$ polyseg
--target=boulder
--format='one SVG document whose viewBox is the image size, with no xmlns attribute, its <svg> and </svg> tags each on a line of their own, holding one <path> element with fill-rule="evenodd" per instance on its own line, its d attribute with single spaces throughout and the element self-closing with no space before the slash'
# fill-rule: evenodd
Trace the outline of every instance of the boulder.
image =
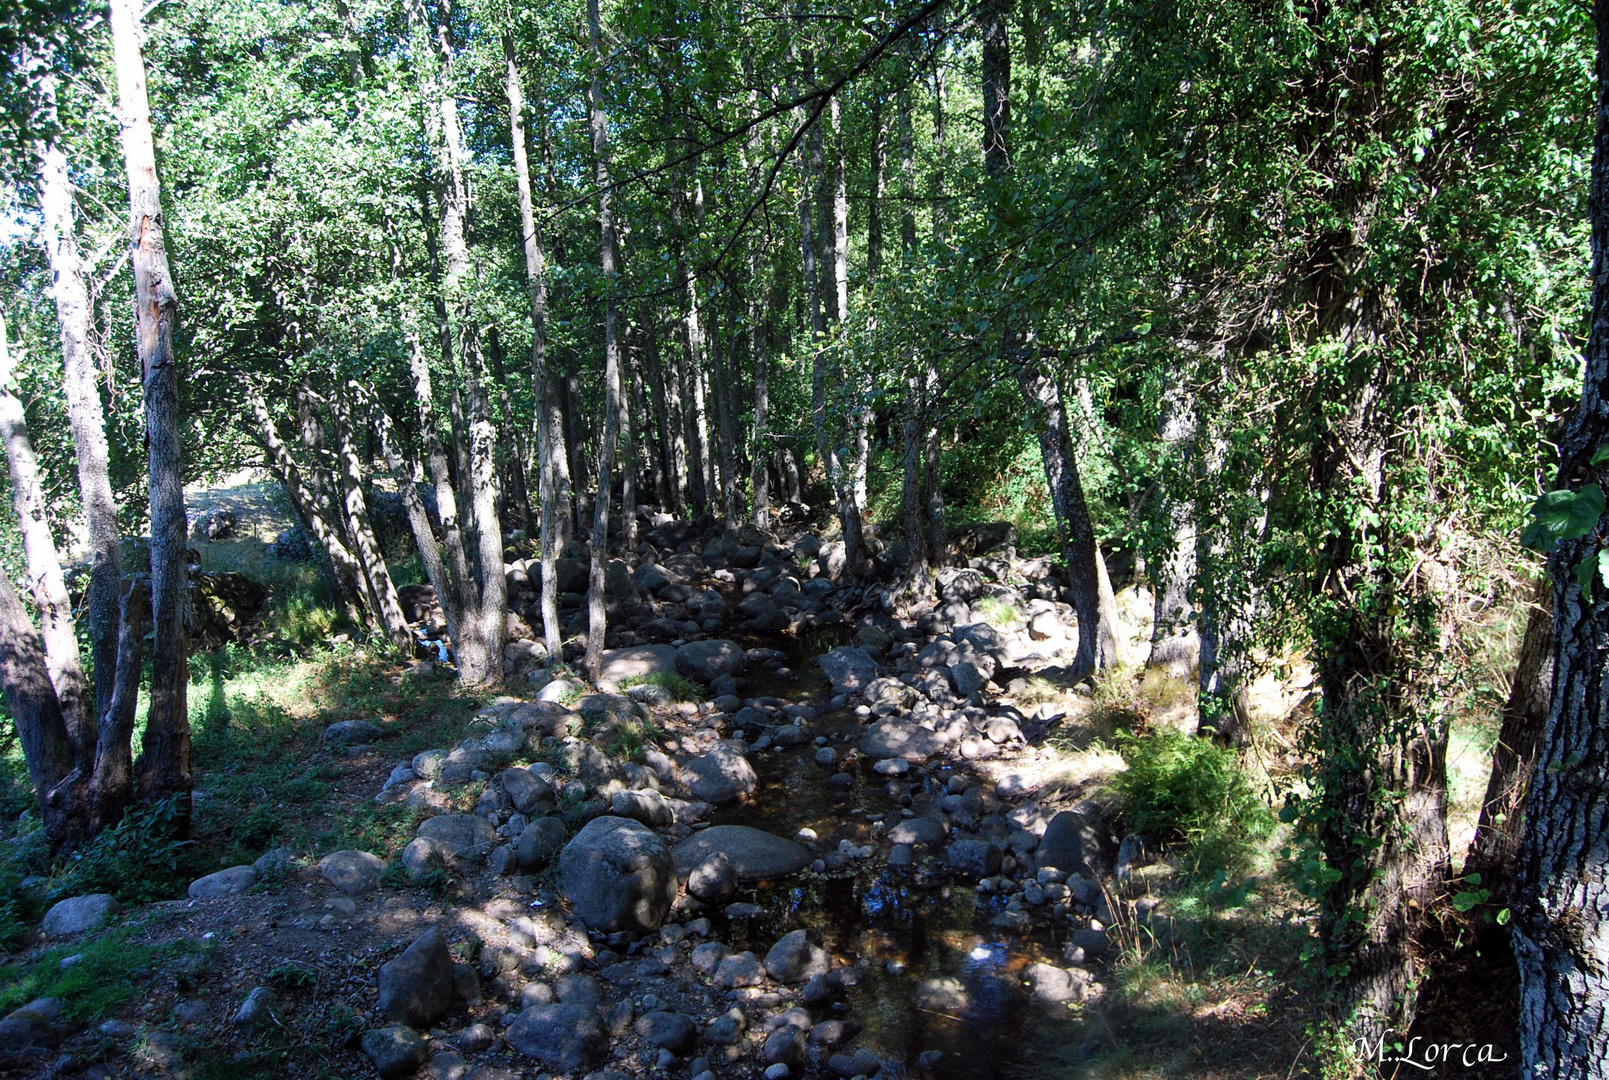
<svg viewBox="0 0 1609 1080">
<path fill-rule="evenodd" d="M 702 641 L 689 642 L 676 650 L 676 669 L 679 674 L 701 684 L 709 684 L 723 675 L 740 676 L 744 671 L 743 651 L 737 644 L 723 639 L 711 639 Z"/>
<path fill-rule="evenodd" d="M 656 930 L 675 898 L 677 882 L 670 853 L 657 835 L 636 821 L 604 815 L 589 822 L 564 849 L 560 857 L 560 889 L 576 913 L 591 929 L 607 932 L 626 930 L 641 932 Z"/>
<path fill-rule="evenodd" d="M 116 898 L 108 894 L 92 894 L 62 900 L 53 905 L 47 912 L 41 924 L 41 932 L 48 937 L 70 937 L 98 929 L 122 909 Z"/>
<path fill-rule="evenodd" d="M 372 723 L 360 720 L 349 720 L 333 723 L 327 727 L 324 734 L 325 741 L 335 745 L 347 745 L 371 743 L 381 738 L 385 733 L 383 729 Z"/>
<path fill-rule="evenodd" d="M 901 757 L 911 761 L 923 761 L 940 753 L 947 742 L 939 733 L 907 720 L 888 718 L 871 725 L 863 734 L 860 745 L 863 753 L 875 759 Z"/>
<path fill-rule="evenodd" d="M 523 1010 L 504 1035 L 508 1045 L 521 1054 L 536 1060 L 546 1067 L 560 1073 L 577 1073 L 601 1063 L 607 1055 L 609 1047 L 608 1035 L 593 1008 L 561 1003 L 532 1006 Z"/>
<path fill-rule="evenodd" d="M 236 1028 L 248 1030 L 253 1029 L 273 1019 L 273 1010 L 278 1006 L 278 998 L 272 989 L 259 985 L 250 991 L 239 1007 L 231 1017 L 230 1022 Z"/>
<path fill-rule="evenodd" d="M 923 981 L 912 991 L 912 1000 L 917 1009 L 953 1015 L 964 1013 L 971 1005 L 970 996 L 961 980 L 954 977 L 938 977 Z"/>
<path fill-rule="evenodd" d="M 257 873 L 252 866 L 242 865 L 225 869 L 199 878 L 190 883 L 187 891 L 190 899 L 201 900 L 240 895 L 250 890 L 257 880 Z"/>
<path fill-rule="evenodd" d="M 723 903 L 735 894 L 737 881 L 730 860 L 723 851 L 715 851 L 689 871 L 686 891 L 697 899 L 710 903 Z"/>
<path fill-rule="evenodd" d="M 692 1048 L 697 1039 L 697 1028 L 693 1021 L 684 1014 L 661 1010 L 656 1010 L 646 1013 L 637 1019 L 634 1026 L 635 1033 L 651 1044 L 676 1054 L 683 1054 Z"/>
<path fill-rule="evenodd" d="M 516 855 L 519 868 L 526 870 L 538 870 L 547 866 L 562 850 L 567 834 L 563 821 L 555 817 L 540 817 L 529 822 L 516 840 Z"/>
<path fill-rule="evenodd" d="M 611 812 L 614 816 L 632 819 L 652 828 L 666 828 L 674 822 L 674 810 L 661 793 L 655 790 L 627 790 L 614 793 L 611 802 Z"/>
<path fill-rule="evenodd" d="M 778 982 L 786 984 L 803 983 L 816 974 L 824 975 L 831 969 L 831 958 L 825 949 L 811 939 L 808 931 L 800 928 L 785 935 L 767 952 L 764 964 L 767 973 Z"/>
<path fill-rule="evenodd" d="M 498 783 L 508 795 L 515 810 L 528 816 L 551 809 L 556 801 L 556 794 L 551 784 L 545 779 L 523 768 L 509 768 L 498 775 Z"/>
<path fill-rule="evenodd" d="M 361 1044 L 364 1052 L 375 1066 L 382 1080 L 395 1080 L 413 1075 L 429 1058 L 429 1043 L 409 1027 L 396 1025 L 385 1028 L 369 1030 L 362 1035 Z"/>
<path fill-rule="evenodd" d="M 22 1006 L 8 1014 L 0 1022 L 0 1051 L 54 1050 L 61 1043 L 64 1033 L 54 1024 L 61 1010 L 60 1000 L 52 998 L 40 998 Z"/>
<path fill-rule="evenodd" d="M 1112 865 L 1109 830 L 1105 828 L 1095 815 L 1073 810 L 1059 812 L 1051 820 L 1034 854 L 1037 869 L 1054 867 L 1070 875 L 1075 873 L 1094 880 L 1111 871 Z"/>
<path fill-rule="evenodd" d="M 601 679 L 616 684 L 632 678 L 642 678 L 657 674 L 674 674 L 677 670 L 677 650 L 669 645 L 660 644 L 610 650 L 605 650 L 602 655 Z"/>
<path fill-rule="evenodd" d="M 738 881 L 744 884 L 783 877 L 801 870 L 810 863 L 812 856 L 808 849 L 790 840 L 746 826 L 718 825 L 700 831 L 678 844 L 671 852 L 678 875 L 686 874 L 717 852 L 725 855 Z"/>
<path fill-rule="evenodd" d="M 901 821 L 890 830 L 888 837 L 891 843 L 919 846 L 930 846 L 942 843 L 946 838 L 948 831 L 948 824 L 941 814 L 929 814 Z"/>
<path fill-rule="evenodd" d="M 951 869 L 968 876 L 980 878 L 995 873 L 999 869 L 1002 859 L 1001 849 L 982 839 L 965 838 L 953 842 L 948 849 L 948 862 Z"/>
<path fill-rule="evenodd" d="M 716 967 L 713 977 L 714 983 L 718 986 L 729 989 L 758 985 L 764 981 L 766 973 L 760 961 L 749 952 L 727 955 Z"/>
<path fill-rule="evenodd" d="M 353 896 L 371 892 L 378 887 L 380 877 L 386 867 L 385 861 L 368 852 L 352 850 L 344 850 L 327 855 L 318 862 L 318 869 L 328 882 L 341 891 Z"/>
<path fill-rule="evenodd" d="M 831 683 L 835 694 L 849 694 L 861 692 L 877 677 L 878 670 L 876 662 L 864 648 L 846 646 L 833 649 L 819 658 L 818 662 Z"/>
<path fill-rule="evenodd" d="M 447 1012 L 452 1003 L 454 986 L 453 962 L 445 939 L 438 928 L 432 927 L 411 943 L 403 953 L 380 967 L 378 1010 L 390 1021 L 415 1027 L 426 1026 Z"/>
<path fill-rule="evenodd" d="M 757 785 L 757 777 L 746 757 L 730 747 L 722 746 L 692 759 L 682 768 L 683 779 L 688 788 L 697 799 L 717 805 L 732 802 L 752 793 Z"/>
<path fill-rule="evenodd" d="M 490 822 L 476 814 L 449 814 L 430 818 L 420 824 L 416 834 L 419 838 L 430 840 L 450 863 L 473 863 L 482 861 L 501 842 Z"/>
<path fill-rule="evenodd" d="M 1088 973 L 1079 968 L 1065 969 L 1042 963 L 1034 963 L 1024 969 L 1023 976 L 1032 998 L 1041 1006 L 1065 1006 L 1083 1001 L 1089 978 Z"/>
</svg>

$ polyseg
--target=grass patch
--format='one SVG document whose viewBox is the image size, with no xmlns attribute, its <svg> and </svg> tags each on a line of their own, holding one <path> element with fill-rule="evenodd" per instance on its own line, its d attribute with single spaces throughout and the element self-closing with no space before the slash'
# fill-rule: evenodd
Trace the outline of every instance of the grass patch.
<svg viewBox="0 0 1609 1080">
<path fill-rule="evenodd" d="M 215 947 L 209 942 L 177 941 L 154 945 L 134 941 L 135 926 L 118 927 L 92 942 L 60 946 L 39 954 L 29 963 L 6 972 L 5 986 L 0 989 L 0 1012 L 7 1012 L 42 996 L 62 999 L 64 1015 L 74 1020 L 91 1021 L 102 1018 L 126 1003 L 146 994 L 153 979 L 179 968 L 194 973 L 207 963 Z M 63 959 L 75 955 L 81 958 L 65 970 L 60 966 Z"/>
<path fill-rule="evenodd" d="M 1021 623 L 1020 613 L 1008 602 L 996 596 L 987 596 L 978 600 L 974 606 L 974 611 L 984 622 L 997 629 L 1006 629 Z"/>
<path fill-rule="evenodd" d="M 676 702 L 700 702 L 705 699 L 704 688 L 692 680 L 672 672 L 656 671 L 643 676 L 630 676 L 619 683 L 622 690 L 641 685 L 654 685 L 665 689 Z"/>
<path fill-rule="evenodd" d="M 1132 671 L 1115 665 L 1095 678 L 1089 712 L 1089 722 L 1099 736 L 1110 738 L 1120 731 L 1139 731 L 1145 729 L 1150 717 L 1150 706 L 1138 691 Z"/>
</svg>

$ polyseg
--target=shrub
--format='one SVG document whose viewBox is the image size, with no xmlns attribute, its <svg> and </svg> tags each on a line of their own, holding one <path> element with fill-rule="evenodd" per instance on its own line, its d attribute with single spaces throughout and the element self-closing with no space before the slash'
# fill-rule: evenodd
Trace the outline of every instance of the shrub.
<svg viewBox="0 0 1609 1080">
<path fill-rule="evenodd" d="M 192 841 L 176 839 L 181 796 L 174 796 L 128 810 L 118 825 L 99 834 L 89 844 L 71 856 L 52 883 L 53 893 L 63 896 L 102 892 L 111 893 L 124 903 L 140 903 L 181 896 L 190 878 L 183 864 Z"/>
<path fill-rule="evenodd" d="M 1194 868 L 1231 866 L 1243 860 L 1250 842 L 1267 837 L 1275 825 L 1273 815 L 1245 774 L 1234 751 L 1203 739 L 1167 729 L 1140 736 L 1122 733 L 1115 740 L 1128 768 L 1114 777 L 1112 783 L 1130 828 L 1165 842 L 1187 844 Z"/>
</svg>

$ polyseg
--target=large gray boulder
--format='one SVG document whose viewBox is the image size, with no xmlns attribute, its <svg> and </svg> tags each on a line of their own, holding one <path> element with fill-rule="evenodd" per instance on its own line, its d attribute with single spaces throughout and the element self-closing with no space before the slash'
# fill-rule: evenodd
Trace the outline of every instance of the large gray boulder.
<svg viewBox="0 0 1609 1080">
<path fill-rule="evenodd" d="M 764 963 L 767 973 L 777 982 L 787 984 L 803 983 L 813 976 L 827 974 L 831 967 L 831 958 L 823 947 L 811 940 L 808 930 L 800 929 L 784 935 L 767 953 Z"/>
<path fill-rule="evenodd" d="M 682 769 L 683 781 L 697 799 L 717 805 L 733 802 L 752 793 L 757 785 L 757 775 L 745 756 L 730 747 L 720 746 L 713 750 L 690 760 Z"/>
<path fill-rule="evenodd" d="M 486 819 L 474 814 L 450 814 L 430 818 L 419 825 L 416 835 L 433 842 L 445 858 L 454 863 L 475 863 L 483 860 L 500 842 L 494 827 Z"/>
<path fill-rule="evenodd" d="M 381 1080 L 396 1080 L 414 1075 L 429 1058 L 429 1042 L 408 1027 L 396 1025 L 381 1029 L 373 1029 L 364 1033 L 361 1039 L 361 1046 L 376 1068 Z"/>
<path fill-rule="evenodd" d="M 609 1038 L 594 1009 L 563 1003 L 531 1006 L 523 1011 L 505 1033 L 506 1042 L 518 1052 L 559 1073 L 578 1073 L 602 1062 L 608 1053 Z"/>
<path fill-rule="evenodd" d="M 121 906 L 115 898 L 108 894 L 92 894 L 62 900 L 53 905 L 47 912 L 41 924 L 41 932 L 48 937 L 67 937 L 79 935 L 102 927 L 113 916 L 121 911 Z"/>
<path fill-rule="evenodd" d="M 676 650 L 676 669 L 679 674 L 701 684 L 711 683 L 722 675 L 740 676 L 744 669 L 743 651 L 736 643 L 722 639 L 711 639 L 702 641 L 689 642 Z"/>
<path fill-rule="evenodd" d="M 1034 853 L 1036 868 L 1054 867 L 1068 874 L 1077 874 L 1095 880 L 1112 871 L 1112 854 L 1116 845 L 1109 829 L 1096 814 L 1069 810 L 1058 813 L 1051 820 Z"/>
<path fill-rule="evenodd" d="M 643 678 L 657 674 L 674 674 L 677 670 L 677 650 L 670 645 L 660 644 L 610 650 L 605 650 L 602 655 L 601 679 L 618 684 L 629 678 Z"/>
<path fill-rule="evenodd" d="M 541 817 L 529 822 L 516 840 L 516 855 L 519 867 L 526 870 L 539 870 L 546 867 L 562 850 L 567 833 L 564 823 L 556 817 Z"/>
<path fill-rule="evenodd" d="M 187 891 L 189 898 L 193 900 L 211 899 L 239 895 L 248 891 L 256 884 L 257 874 L 251 865 L 242 865 L 221 870 L 197 879 L 190 884 Z"/>
<path fill-rule="evenodd" d="M 589 822 L 564 849 L 560 857 L 560 888 L 576 914 L 592 929 L 610 933 L 623 930 L 646 932 L 658 929 L 676 895 L 677 882 L 670 853 L 657 835 L 636 821 L 606 815 Z"/>
<path fill-rule="evenodd" d="M 438 928 L 432 927 L 410 944 L 403 953 L 380 967 L 378 1009 L 390 1021 L 415 1027 L 426 1026 L 448 1011 L 452 1001 L 454 985 L 453 961 L 445 939 Z"/>
<path fill-rule="evenodd" d="M 378 887 L 380 877 L 386 867 L 385 861 L 369 852 L 345 850 L 332 853 L 322 858 L 317 865 L 320 872 L 329 882 L 342 892 L 354 896 L 373 891 Z"/>
<path fill-rule="evenodd" d="M 548 781 L 524 768 L 515 767 L 505 770 L 499 774 L 498 781 L 517 811 L 528 816 L 548 810 L 556 803 L 556 792 Z"/>
<path fill-rule="evenodd" d="M 776 879 L 798 872 L 810 863 L 812 856 L 808 849 L 790 840 L 746 826 L 719 825 L 700 831 L 678 844 L 671 852 L 678 876 L 688 874 L 717 852 L 725 855 L 738 881 L 745 884 L 768 879 Z"/>
<path fill-rule="evenodd" d="M 858 647 L 846 646 L 833 649 L 819 658 L 818 662 L 832 684 L 834 692 L 840 694 L 859 693 L 877 678 L 878 666 L 868 651 Z"/>
<path fill-rule="evenodd" d="M 889 718 L 870 725 L 863 734 L 860 745 L 863 753 L 875 759 L 904 758 L 910 761 L 920 762 L 940 753 L 946 745 L 946 739 L 937 732 L 906 720 Z"/>
</svg>

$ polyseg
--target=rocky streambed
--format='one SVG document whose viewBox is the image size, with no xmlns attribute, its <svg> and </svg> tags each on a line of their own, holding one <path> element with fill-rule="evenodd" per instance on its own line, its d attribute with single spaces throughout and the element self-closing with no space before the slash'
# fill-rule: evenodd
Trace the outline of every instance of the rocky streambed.
<svg viewBox="0 0 1609 1080">
<path fill-rule="evenodd" d="M 311 934 L 366 920 L 388 934 L 347 1044 L 383 1077 L 642 1076 L 696 1077 L 980 1077 L 1006 1074 L 1027 1024 L 1058 1019 L 1101 995 L 1111 925 L 1135 915 L 1104 886 L 1138 851 L 1119 841 L 1094 793 L 1110 760 L 1072 758 L 1041 745 L 1047 729 L 1065 721 L 1066 704 L 1024 705 L 1028 677 L 1065 661 L 1076 637 L 1045 568 L 990 556 L 944 574 L 939 605 L 909 621 L 883 614 L 870 587 L 840 588 L 830 579 L 832 552 L 807 535 L 791 543 L 683 539 L 665 556 L 650 542 L 615 578 L 617 594 L 637 597 L 594 688 L 558 675 L 527 642 L 509 647 L 509 674 L 529 689 L 482 709 L 462 741 L 397 762 L 375 800 L 429 814 L 393 861 L 351 850 L 313 860 L 286 850 L 195 882 L 191 905 L 237 902 L 263 878 L 300 892 L 278 909 L 283 924 Z M 325 734 L 348 754 L 384 753 L 379 731 L 350 721 Z M 670 673 L 698 684 L 707 700 L 675 702 Z M 230 1020 L 247 1026 L 272 1004 L 247 996 Z M 447 905 L 428 897 L 451 877 L 467 901 Z"/>
</svg>

